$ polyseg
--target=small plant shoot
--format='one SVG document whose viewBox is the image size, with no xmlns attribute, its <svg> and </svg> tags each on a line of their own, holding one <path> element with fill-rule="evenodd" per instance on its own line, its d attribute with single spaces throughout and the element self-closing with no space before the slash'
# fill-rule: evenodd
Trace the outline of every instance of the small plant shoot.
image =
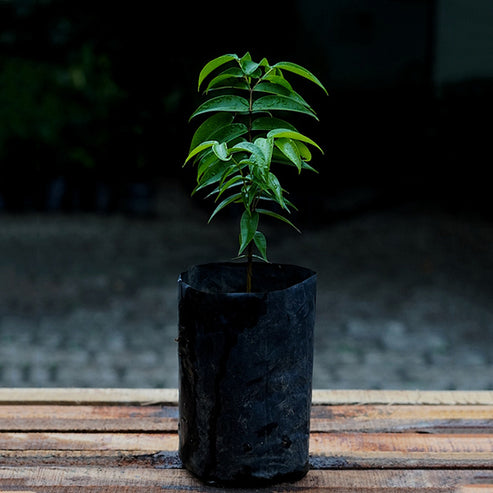
<svg viewBox="0 0 493 493">
<path fill-rule="evenodd" d="M 300 174 L 302 170 L 316 171 L 310 164 L 313 149 L 323 152 L 318 144 L 298 130 L 288 119 L 290 112 L 305 114 L 318 120 L 316 113 L 299 93 L 295 91 L 286 76 L 300 76 L 317 85 L 326 93 L 326 89 L 317 77 L 300 65 L 289 62 L 279 62 L 272 65 L 265 58 L 258 62 L 253 61 L 248 52 L 242 57 L 232 54 L 223 55 L 208 62 L 199 73 L 198 90 L 204 89 L 206 99 L 195 111 L 189 119 L 204 115 L 205 119 L 198 127 L 193 135 L 189 152 L 184 164 L 192 162 L 197 166 L 197 184 L 192 193 L 207 189 L 217 204 L 208 222 L 224 208 L 237 203 L 243 210 L 240 221 L 239 246 L 238 257 L 248 259 L 246 291 L 251 292 L 252 261 L 256 258 L 268 262 L 266 237 L 259 229 L 261 216 L 270 216 L 297 229 L 287 216 L 297 208 L 286 198 L 287 192 L 281 184 L 273 164 L 294 167 Z"/>
</svg>

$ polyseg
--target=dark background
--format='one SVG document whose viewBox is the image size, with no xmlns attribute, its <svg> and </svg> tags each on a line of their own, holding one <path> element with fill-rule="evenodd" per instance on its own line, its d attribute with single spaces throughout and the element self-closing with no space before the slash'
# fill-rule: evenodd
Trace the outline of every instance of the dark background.
<svg viewBox="0 0 493 493">
<path fill-rule="evenodd" d="M 196 88 L 198 72 L 205 62 L 221 54 L 250 52 L 255 60 L 294 61 L 312 70 L 330 91 L 328 98 L 319 88 L 293 75 L 290 81 L 318 112 L 320 123 L 300 114 L 296 122 L 300 130 L 315 139 L 326 151 L 314 161 L 321 174 L 278 174 L 300 210 L 292 219 L 303 232 L 302 236 L 275 221 L 264 223 L 270 261 L 303 264 L 319 273 L 314 388 L 493 389 L 493 221 L 490 180 L 493 85 L 493 3 L 489 0 L 305 0 L 277 2 L 123 2 L 0 0 L 0 384 L 13 387 L 58 386 L 176 387 L 176 278 L 190 264 L 230 259 L 237 251 L 238 220 L 224 211 L 209 226 L 206 222 L 214 203 L 190 196 L 195 180 L 193 167 L 181 168 L 198 121 L 187 120 L 201 100 Z"/>
<path fill-rule="evenodd" d="M 175 177 L 188 189 L 193 188 L 193 170 L 180 169 L 196 122 L 188 123 L 188 118 L 201 99 L 196 90 L 197 74 L 206 61 L 221 54 L 251 52 L 253 59 L 288 60 L 302 64 L 318 75 L 331 94 L 328 98 L 317 88 L 294 75 L 292 82 L 319 113 L 320 123 L 301 117 L 298 125 L 325 148 L 325 156 L 316 158 L 320 176 L 285 176 L 287 187 L 296 179 L 294 196 L 309 213 L 304 217 L 329 218 L 361 208 L 389 206 L 408 200 L 437 204 L 449 210 L 467 210 L 490 217 L 491 116 L 493 88 L 493 42 L 450 47 L 462 56 L 457 57 L 458 77 L 440 77 L 440 61 L 455 56 L 441 40 L 475 31 L 474 22 L 493 7 L 489 3 L 427 0 L 363 0 L 263 2 L 257 5 L 240 3 L 122 2 L 0 0 L 0 209 L 11 211 L 47 210 L 152 213 L 155 190 Z M 460 64 L 477 54 L 478 46 L 488 63 L 477 71 L 460 73 Z M 483 35 L 488 26 L 479 26 Z"/>
</svg>

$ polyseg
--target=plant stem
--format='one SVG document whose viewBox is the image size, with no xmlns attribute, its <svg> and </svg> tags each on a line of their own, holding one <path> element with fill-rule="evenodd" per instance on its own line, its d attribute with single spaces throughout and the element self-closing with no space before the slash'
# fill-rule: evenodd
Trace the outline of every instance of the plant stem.
<svg viewBox="0 0 493 493">
<path fill-rule="evenodd" d="M 253 244 L 252 242 L 248 245 L 247 250 L 247 272 L 246 289 L 247 293 L 250 293 L 252 289 L 252 281 L 253 259 Z"/>
<path fill-rule="evenodd" d="M 247 248 L 247 270 L 246 289 L 247 293 L 250 293 L 252 288 L 252 281 L 253 259 L 253 241 L 250 241 Z M 248 79 L 249 89 L 249 110 L 248 133 L 248 141 L 252 143 L 252 139 L 251 130 L 253 117 L 253 107 L 252 109 L 253 101 L 253 89 L 250 84 L 252 83 Z M 253 210 L 249 211 L 252 212 L 256 209 L 254 203 L 252 200 Z"/>
</svg>

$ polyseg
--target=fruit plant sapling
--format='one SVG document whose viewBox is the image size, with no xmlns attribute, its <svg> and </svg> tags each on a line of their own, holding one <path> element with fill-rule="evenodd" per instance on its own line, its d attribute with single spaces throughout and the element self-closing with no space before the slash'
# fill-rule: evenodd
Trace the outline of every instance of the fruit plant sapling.
<svg viewBox="0 0 493 493">
<path fill-rule="evenodd" d="M 250 292 L 252 288 L 252 263 L 255 257 L 267 262 L 267 244 L 265 236 L 259 229 L 259 218 L 264 215 L 271 216 L 297 229 L 286 215 L 297 208 L 285 197 L 286 193 L 273 169 L 272 164 L 295 166 L 299 173 L 304 170 L 316 171 L 309 163 L 312 157 L 310 146 L 322 151 L 318 144 L 300 132 L 285 118 L 289 112 L 302 113 L 318 120 L 315 112 L 300 94 L 295 91 L 285 76 L 289 73 L 298 75 L 314 83 L 327 93 L 319 79 L 304 67 L 290 62 L 280 62 L 270 65 L 266 58 L 256 63 L 247 52 L 242 58 L 230 53 L 213 59 L 204 66 L 199 75 L 198 91 L 205 86 L 206 100 L 195 110 L 190 119 L 207 113 L 207 118 L 202 122 L 193 135 L 189 152 L 184 165 L 191 161 L 197 165 L 197 184 L 192 193 L 208 188 L 212 188 L 208 196 L 214 196 L 218 204 L 210 216 L 209 223 L 219 211 L 232 204 L 240 204 L 243 209 L 240 221 L 239 248 L 238 257 L 247 259 L 246 291 Z"/>
</svg>

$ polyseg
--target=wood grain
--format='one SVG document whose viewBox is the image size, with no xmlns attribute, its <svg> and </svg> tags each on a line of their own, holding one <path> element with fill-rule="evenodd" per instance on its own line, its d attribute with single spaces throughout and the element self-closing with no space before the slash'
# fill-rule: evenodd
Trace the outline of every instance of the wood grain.
<svg viewBox="0 0 493 493">
<path fill-rule="evenodd" d="M 317 405 L 312 407 L 311 428 L 314 432 L 350 431 L 369 432 L 402 432 L 409 431 L 433 433 L 462 433 L 466 432 L 487 433 L 493 429 L 493 406 L 477 405 L 453 405 L 449 406 L 429 405 L 423 406 L 399 405 L 343 405 L 325 406 Z M 178 426 L 178 413 L 177 406 L 165 405 L 138 406 L 134 405 L 94 405 L 0 404 L 0 431 L 124 431 L 135 432 L 154 431 L 169 432 L 176 431 Z"/>
<path fill-rule="evenodd" d="M 232 491 L 205 486 L 182 469 L 178 454 L 178 428 L 177 391 L 172 389 L 0 389 L 0 491 L 107 493 L 182 491 Z M 339 493 L 359 492 L 372 493 L 448 492 L 481 493 L 490 491 L 493 484 L 493 401 L 491 392 L 323 391 L 314 391 L 310 438 L 311 470 L 304 479 L 294 484 L 284 484 L 261 491 L 329 491 Z"/>
<path fill-rule="evenodd" d="M 131 389 L 113 388 L 109 389 L 85 388 L 0 388 L 0 403 L 23 403 L 94 404 L 137 404 L 141 405 L 164 404 L 176 404 L 178 400 L 178 389 Z M 323 405 L 352 404 L 406 404 L 421 405 L 442 404 L 446 405 L 459 404 L 493 405 L 493 391 L 427 391 L 387 390 L 329 390 L 313 389 L 313 403 Z"/>
<path fill-rule="evenodd" d="M 204 491 L 220 493 L 227 490 L 205 486 L 183 469 L 165 469 L 98 467 L 49 467 L 17 468 L 0 466 L 0 483 L 2 487 L 30 489 L 37 491 L 51 491 L 55 493 L 66 491 L 97 491 L 105 493 L 123 491 L 147 492 L 151 493 L 169 490 L 181 492 Z M 307 491 L 330 491 L 334 493 L 346 493 L 353 492 L 366 493 L 385 492 L 400 493 L 413 491 L 422 492 L 453 492 L 463 484 L 473 484 L 478 476 L 485 476 L 482 470 L 452 470 L 448 471 L 430 470 L 334 470 L 327 471 L 311 470 L 305 478 L 294 484 L 285 483 L 262 491 L 302 492 Z M 255 490 L 241 489 L 242 493 L 248 493 Z"/>
</svg>

